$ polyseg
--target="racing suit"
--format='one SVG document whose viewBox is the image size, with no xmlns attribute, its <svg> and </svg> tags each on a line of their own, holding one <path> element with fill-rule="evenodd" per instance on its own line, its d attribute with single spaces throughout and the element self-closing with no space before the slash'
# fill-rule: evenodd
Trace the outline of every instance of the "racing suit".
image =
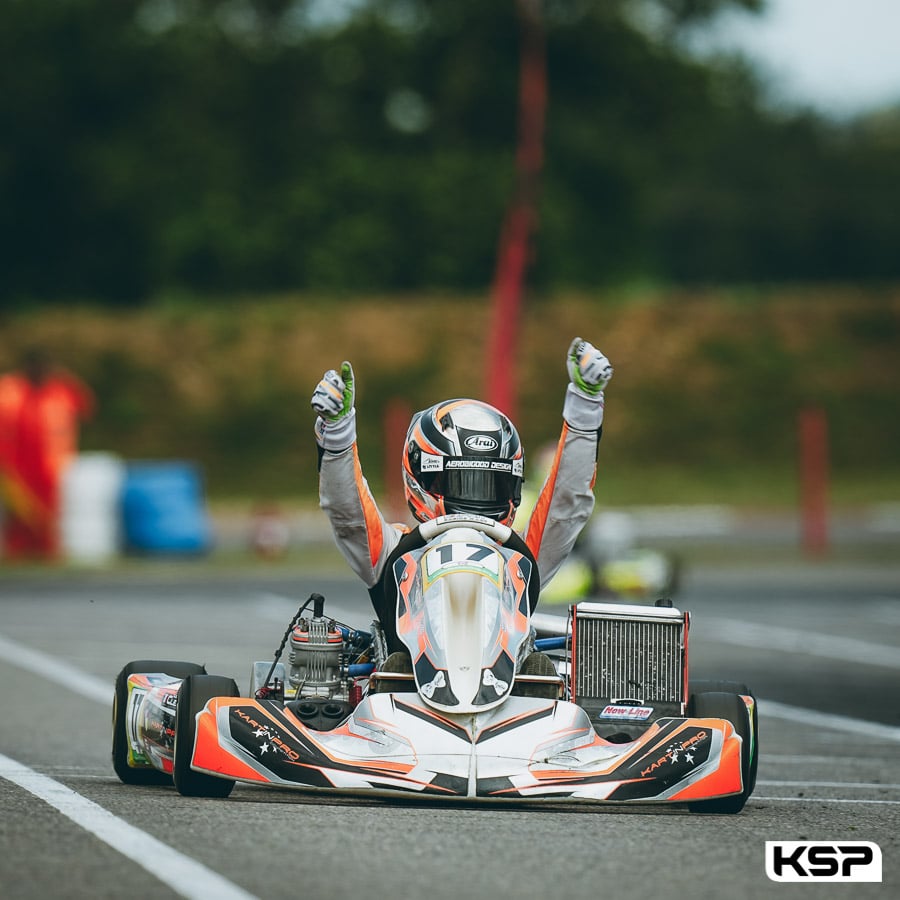
<svg viewBox="0 0 900 900">
<path fill-rule="evenodd" d="M 570 384 L 565 397 L 562 430 L 551 467 L 530 517 L 521 533 L 525 546 L 536 563 L 536 586 L 546 585 L 564 562 L 593 511 L 597 453 L 602 429 L 603 397 L 587 398 L 575 392 Z M 410 530 L 407 526 L 388 523 L 377 506 L 362 472 L 356 440 L 340 452 L 319 447 L 319 503 L 329 519 L 337 545 L 352 569 L 366 585 L 384 632 L 389 652 L 404 648 L 396 635 L 395 592 L 385 576 L 396 558 L 411 547 L 401 543 Z M 532 612 L 538 595 L 535 590 L 530 592 Z"/>
</svg>

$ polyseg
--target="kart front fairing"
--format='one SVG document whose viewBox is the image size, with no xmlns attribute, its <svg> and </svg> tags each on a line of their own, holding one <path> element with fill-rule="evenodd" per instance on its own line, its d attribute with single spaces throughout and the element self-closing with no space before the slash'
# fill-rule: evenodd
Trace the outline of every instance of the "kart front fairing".
<svg viewBox="0 0 900 900">
<path fill-rule="evenodd" d="M 532 563 L 521 553 L 501 546 L 483 533 L 470 528 L 452 528 L 424 547 L 404 554 L 393 566 L 398 592 L 397 632 L 412 656 L 416 685 L 426 703 L 438 710 L 455 713 L 471 713 L 489 710 L 503 702 L 511 691 L 519 659 L 530 633 L 528 583 L 532 575 Z"/>
<path fill-rule="evenodd" d="M 414 694 L 379 694 L 366 697 L 346 722 L 328 733 L 306 729 L 288 709 L 274 702 L 235 698 L 215 698 L 198 716 L 192 765 L 196 770 L 246 782 L 306 789 L 324 788 L 352 793 L 407 794 L 486 801 L 582 799 L 592 801 L 649 803 L 689 801 L 697 797 L 719 796 L 741 791 L 740 741 L 729 722 L 712 719 L 663 719 L 654 724 L 639 741 L 613 745 L 597 736 L 586 713 L 573 703 L 511 696 L 503 705 L 470 716 L 442 715 Z"/>
</svg>

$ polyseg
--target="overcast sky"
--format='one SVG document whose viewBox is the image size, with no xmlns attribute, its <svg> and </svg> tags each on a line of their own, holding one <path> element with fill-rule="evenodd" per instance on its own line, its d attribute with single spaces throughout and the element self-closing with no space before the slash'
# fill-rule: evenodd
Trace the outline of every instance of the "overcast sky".
<svg viewBox="0 0 900 900">
<path fill-rule="evenodd" d="M 760 63 L 773 80 L 774 96 L 779 99 L 811 104 L 824 111 L 839 115 L 900 103 L 900 0 L 768 0 L 769 12 L 758 16 L 736 13 L 722 17 L 712 34 L 704 38 L 721 47 L 740 48 Z"/>
</svg>

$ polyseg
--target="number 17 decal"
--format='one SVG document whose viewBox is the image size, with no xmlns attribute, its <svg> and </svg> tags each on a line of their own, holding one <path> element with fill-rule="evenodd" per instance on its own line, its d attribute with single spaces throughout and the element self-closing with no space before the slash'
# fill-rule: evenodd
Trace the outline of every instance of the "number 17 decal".
<svg viewBox="0 0 900 900">
<path fill-rule="evenodd" d="M 499 576 L 500 568 L 499 555 L 494 548 L 480 543 L 454 542 L 439 545 L 428 552 L 426 559 L 426 571 L 431 578 L 447 573 L 439 570 L 457 568 L 473 568 L 486 570 L 495 577 Z"/>
</svg>

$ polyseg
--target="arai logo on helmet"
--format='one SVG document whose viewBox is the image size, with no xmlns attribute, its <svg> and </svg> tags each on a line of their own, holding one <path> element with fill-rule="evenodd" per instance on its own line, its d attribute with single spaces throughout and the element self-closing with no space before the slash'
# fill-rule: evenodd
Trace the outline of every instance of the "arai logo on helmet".
<svg viewBox="0 0 900 900">
<path fill-rule="evenodd" d="M 477 452 L 488 452 L 496 450 L 499 446 L 498 442 L 493 438 L 487 435 L 472 435 L 465 440 L 464 445 L 467 449 Z"/>
</svg>

